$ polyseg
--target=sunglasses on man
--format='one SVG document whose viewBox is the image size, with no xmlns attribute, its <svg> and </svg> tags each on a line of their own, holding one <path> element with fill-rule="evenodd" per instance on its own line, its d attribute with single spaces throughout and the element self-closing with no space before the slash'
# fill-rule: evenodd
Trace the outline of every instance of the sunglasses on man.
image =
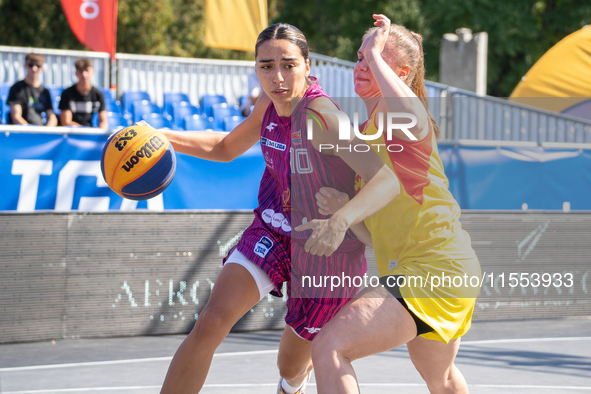
<svg viewBox="0 0 591 394">
<path fill-rule="evenodd" d="M 41 68 L 42 66 L 42 64 L 34 63 L 27 63 L 27 66 L 32 69 L 32 68 L 36 67 Z"/>
</svg>

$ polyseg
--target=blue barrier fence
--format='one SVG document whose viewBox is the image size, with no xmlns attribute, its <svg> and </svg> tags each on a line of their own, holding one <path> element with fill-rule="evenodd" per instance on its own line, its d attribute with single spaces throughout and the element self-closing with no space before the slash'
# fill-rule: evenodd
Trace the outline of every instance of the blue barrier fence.
<svg viewBox="0 0 591 394">
<path fill-rule="evenodd" d="M 259 182 L 265 167 L 265 163 L 259 148 L 255 146 L 241 157 L 230 163 L 209 162 L 177 153 L 177 170 L 174 181 L 162 195 L 150 201 L 137 202 L 123 199 L 110 190 L 102 178 L 100 170 L 100 153 L 107 138 L 107 134 L 59 134 L 6 132 L 0 135 L 0 173 L 3 185 L 0 197 L 0 211 L 30 212 L 43 210 L 68 211 L 108 211 L 146 209 L 157 211 L 168 210 L 248 210 L 256 207 Z M 451 191 L 463 209 L 519 210 L 524 209 L 567 210 L 591 210 L 591 150 L 575 149 L 553 149 L 538 147 L 476 147 L 441 144 L 439 150 L 449 181 Z"/>
<path fill-rule="evenodd" d="M 495 210 L 531 209 L 540 210 L 591 210 L 591 150 L 575 149 L 557 149 L 537 147 L 474 147 L 447 145 L 440 145 L 439 149 L 451 191 L 462 209 Z"/>
</svg>

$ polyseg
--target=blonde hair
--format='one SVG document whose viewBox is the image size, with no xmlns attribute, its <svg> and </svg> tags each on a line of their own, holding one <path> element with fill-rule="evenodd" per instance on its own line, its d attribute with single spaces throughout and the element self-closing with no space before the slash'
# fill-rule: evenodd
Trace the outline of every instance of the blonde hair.
<svg viewBox="0 0 591 394">
<path fill-rule="evenodd" d="M 432 124 L 436 137 L 440 138 L 440 130 L 434 118 L 428 109 L 428 97 L 425 86 L 424 78 L 425 74 L 424 55 L 422 44 L 422 35 L 411 31 L 404 26 L 392 24 L 390 27 L 389 36 L 384 49 L 384 52 L 395 55 L 395 62 L 394 66 L 401 67 L 405 66 L 409 67 L 409 73 L 405 81 L 406 84 L 421 101 L 427 111 Z M 372 27 L 366 31 L 363 40 L 374 32 L 379 27 Z"/>
</svg>

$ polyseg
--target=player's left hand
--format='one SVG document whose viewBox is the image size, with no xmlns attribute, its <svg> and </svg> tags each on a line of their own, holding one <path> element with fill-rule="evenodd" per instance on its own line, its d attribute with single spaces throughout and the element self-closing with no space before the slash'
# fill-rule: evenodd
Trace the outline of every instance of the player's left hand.
<svg viewBox="0 0 591 394">
<path fill-rule="evenodd" d="M 337 249 L 344 239 L 347 229 L 346 225 L 332 218 L 327 220 L 315 219 L 308 222 L 295 228 L 296 231 L 313 230 L 312 234 L 304 246 L 305 251 L 318 256 L 329 256 Z"/>
<path fill-rule="evenodd" d="M 381 14 L 374 14 L 372 15 L 375 20 L 374 25 L 379 27 L 374 32 L 365 39 L 360 49 L 364 56 L 364 57 L 369 58 L 373 51 L 376 55 L 380 55 L 383 51 L 388 38 L 391 23 L 389 19 L 385 16 Z"/>
</svg>

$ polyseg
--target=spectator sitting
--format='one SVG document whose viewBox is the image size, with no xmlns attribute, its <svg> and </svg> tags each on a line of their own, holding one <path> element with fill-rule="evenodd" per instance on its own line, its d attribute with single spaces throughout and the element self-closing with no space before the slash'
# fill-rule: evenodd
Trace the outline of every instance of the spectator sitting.
<svg viewBox="0 0 591 394">
<path fill-rule="evenodd" d="M 247 101 L 241 105 L 240 110 L 243 116 L 246 117 L 250 114 L 251 107 L 255 104 L 262 91 L 261 85 L 255 72 L 251 72 L 247 77 L 248 85 L 248 96 L 249 100 L 245 100 Z"/>
<path fill-rule="evenodd" d="M 39 80 L 39 75 L 42 71 L 44 60 L 44 56 L 39 54 L 31 53 L 25 57 L 25 64 L 26 74 L 25 79 L 14 84 L 11 88 L 8 96 L 7 103 L 10 107 L 10 116 L 9 123 L 14 124 L 27 124 L 44 125 L 44 120 L 42 114 L 45 113 L 47 121 L 46 126 L 57 126 L 57 118 L 54 114 L 50 92 L 43 86 Z"/>
<path fill-rule="evenodd" d="M 61 110 L 60 119 L 62 126 L 83 126 L 92 127 L 92 120 L 94 112 L 98 112 L 98 117 L 99 127 L 103 129 L 108 129 L 108 122 L 103 93 L 98 89 L 91 85 L 91 80 L 94 74 L 91 60 L 86 58 L 81 58 L 76 60 L 75 65 L 78 83 L 64 90 L 61 96 L 59 108 Z"/>
</svg>

